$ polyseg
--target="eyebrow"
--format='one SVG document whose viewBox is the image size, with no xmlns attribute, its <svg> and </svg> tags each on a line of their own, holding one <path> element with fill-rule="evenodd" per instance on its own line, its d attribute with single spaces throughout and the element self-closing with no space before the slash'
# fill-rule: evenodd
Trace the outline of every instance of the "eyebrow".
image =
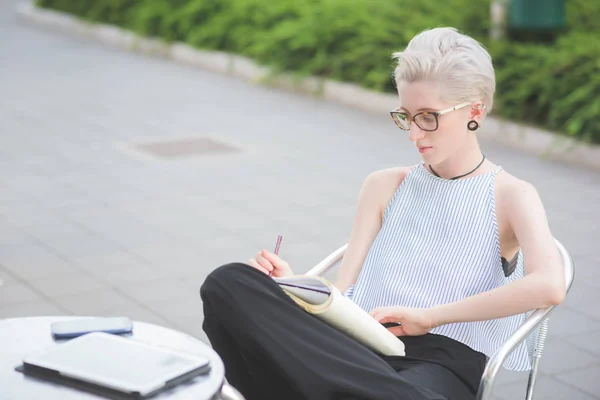
<svg viewBox="0 0 600 400">
<path fill-rule="evenodd" d="M 430 108 L 420 108 L 416 110 L 417 112 L 426 111 L 433 111 L 436 109 Z M 409 112 L 405 107 L 401 106 L 398 108 L 400 108 L 408 112 Z"/>
</svg>

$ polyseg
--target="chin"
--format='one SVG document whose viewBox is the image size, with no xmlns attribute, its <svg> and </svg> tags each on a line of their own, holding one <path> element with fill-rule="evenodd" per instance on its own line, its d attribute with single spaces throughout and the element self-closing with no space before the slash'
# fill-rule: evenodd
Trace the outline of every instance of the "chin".
<svg viewBox="0 0 600 400">
<path fill-rule="evenodd" d="M 438 157 L 436 157 L 434 149 L 432 149 L 424 153 L 420 154 L 421 159 L 426 163 L 429 164 L 435 164 L 439 162 Z"/>
</svg>

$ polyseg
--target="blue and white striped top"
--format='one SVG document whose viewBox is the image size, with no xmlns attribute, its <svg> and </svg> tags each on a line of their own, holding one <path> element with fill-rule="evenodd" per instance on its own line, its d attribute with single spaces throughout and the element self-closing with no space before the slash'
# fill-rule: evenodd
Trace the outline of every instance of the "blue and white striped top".
<svg viewBox="0 0 600 400">
<path fill-rule="evenodd" d="M 368 253 L 356 282 L 345 294 L 367 312 L 377 307 L 398 306 L 425 308 L 457 301 L 498 287 L 524 276 L 522 252 L 519 252 L 515 271 L 506 278 L 502 266 L 498 228 L 496 218 L 494 184 L 496 175 L 502 168 L 492 172 L 457 180 L 449 180 L 437 177 L 430 173 L 422 162 L 409 172 L 393 196 L 384 213 L 381 228 Z M 520 326 L 526 315 L 522 314 L 494 320 L 447 324 L 433 329 L 431 333 L 445 335 L 489 356 Z M 505 368 L 513 370 L 528 370 L 530 366 L 526 343 L 522 343 L 505 361 Z"/>
</svg>

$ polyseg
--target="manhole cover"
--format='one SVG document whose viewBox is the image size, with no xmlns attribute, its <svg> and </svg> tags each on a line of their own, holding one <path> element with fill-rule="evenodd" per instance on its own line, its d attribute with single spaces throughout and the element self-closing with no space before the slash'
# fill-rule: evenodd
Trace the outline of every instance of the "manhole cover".
<svg viewBox="0 0 600 400">
<path fill-rule="evenodd" d="M 168 140 L 147 142 L 135 144 L 133 147 L 137 150 L 152 156 L 164 159 L 174 159 L 197 156 L 209 155 L 225 153 L 235 153 L 240 151 L 240 149 L 225 143 L 209 138 L 186 138 L 182 139 L 172 139 Z"/>
</svg>

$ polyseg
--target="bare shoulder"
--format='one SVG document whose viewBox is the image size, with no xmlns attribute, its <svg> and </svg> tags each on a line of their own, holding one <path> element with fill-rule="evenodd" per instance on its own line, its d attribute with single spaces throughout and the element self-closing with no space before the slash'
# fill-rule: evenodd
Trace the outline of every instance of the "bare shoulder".
<svg viewBox="0 0 600 400">
<path fill-rule="evenodd" d="M 415 166 L 399 166 L 375 171 L 369 174 L 365 180 L 363 187 L 363 190 L 368 191 L 369 195 L 373 197 L 378 206 L 381 217 L 385 209 L 396 191 L 407 175 Z"/>
<path fill-rule="evenodd" d="M 378 170 L 371 173 L 367 176 L 366 181 L 368 181 L 374 185 L 387 187 L 391 185 L 393 187 L 397 188 L 403 181 L 406 176 L 415 166 L 398 166 L 400 167 L 395 167 Z"/>
<path fill-rule="evenodd" d="M 526 213 L 543 210 L 543 206 L 537 190 L 534 185 L 529 182 L 514 176 L 502 170 L 496 177 L 496 203 L 498 208 L 504 210 L 509 217 Z"/>
</svg>

